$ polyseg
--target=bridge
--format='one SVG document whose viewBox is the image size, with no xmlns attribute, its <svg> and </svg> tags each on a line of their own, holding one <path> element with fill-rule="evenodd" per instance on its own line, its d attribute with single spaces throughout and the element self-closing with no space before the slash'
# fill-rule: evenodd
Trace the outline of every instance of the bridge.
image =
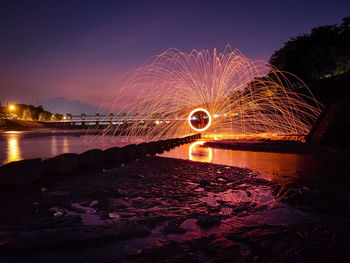
<svg viewBox="0 0 350 263">
<path fill-rule="evenodd" d="M 112 115 L 114 114 L 102 115 L 98 114 L 94 115 L 84 115 L 86 114 L 76 115 L 66 114 L 64 120 L 49 121 L 45 121 L 41 122 L 45 127 L 54 128 L 79 129 L 95 128 L 99 129 L 103 129 L 109 126 L 115 126 L 124 129 L 136 122 L 143 124 L 146 120 L 149 124 L 149 121 L 155 125 L 160 125 L 164 123 L 169 124 L 167 123 L 178 121 L 184 121 L 177 119 L 170 119 L 162 120 L 154 118 L 155 119 L 146 119 L 142 116 L 130 115 L 129 116 L 123 115 Z"/>
</svg>

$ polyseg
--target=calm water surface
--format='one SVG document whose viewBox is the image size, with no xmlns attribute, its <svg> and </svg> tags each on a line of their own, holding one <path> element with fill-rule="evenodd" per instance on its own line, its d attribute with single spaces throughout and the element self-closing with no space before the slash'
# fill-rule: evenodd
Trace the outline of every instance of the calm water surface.
<svg viewBox="0 0 350 263">
<path fill-rule="evenodd" d="M 123 146 L 129 144 L 122 140 L 125 138 L 119 137 L 107 137 L 103 140 L 96 140 L 96 137 L 92 136 L 84 136 L 85 131 L 65 131 L 59 130 L 57 131 L 48 131 L 32 132 L 12 131 L 0 133 L 0 163 L 2 164 L 23 159 L 34 158 L 40 158 L 45 159 L 64 153 L 81 153 L 89 149 L 98 148 L 103 150 L 115 146 Z"/>
<path fill-rule="evenodd" d="M 190 144 L 182 145 L 160 155 L 161 156 L 185 159 L 196 161 L 207 162 L 232 166 L 245 167 L 249 168 L 259 173 L 266 179 L 285 182 L 300 177 L 300 175 L 313 175 L 317 167 L 317 160 L 315 156 L 311 154 L 289 154 L 243 151 L 236 151 L 201 147 L 205 141 L 203 140 Z M 123 146 L 128 144 L 123 137 L 106 137 L 102 140 L 96 141 L 95 137 L 82 135 L 85 132 L 59 131 L 33 132 L 19 132 L 17 131 L 0 133 L 0 163 L 2 164 L 23 159 L 34 158 L 40 158 L 44 159 L 64 153 L 80 153 L 93 148 L 106 149 L 115 146 Z"/>
</svg>

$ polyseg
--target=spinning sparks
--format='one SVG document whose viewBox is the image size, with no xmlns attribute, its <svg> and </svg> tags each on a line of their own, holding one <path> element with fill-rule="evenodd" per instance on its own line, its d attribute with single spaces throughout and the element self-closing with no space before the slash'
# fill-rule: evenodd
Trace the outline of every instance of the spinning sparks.
<svg viewBox="0 0 350 263">
<path fill-rule="evenodd" d="M 202 108 L 196 108 L 198 109 L 194 109 L 189 115 L 188 120 L 190 127 L 194 130 L 198 132 L 202 132 L 206 130 L 210 127 L 212 120 L 211 122 L 211 117 L 209 112 L 206 110 Z"/>
<path fill-rule="evenodd" d="M 287 73 L 283 73 L 261 62 L 254 62 L 244 56 L 237 50 L 231 50 L 228 46 L 223 53 L 218 53 L 215 49 L 211 54 L 208 50 L 198 51 L 194 50 L 190 53 L 181 52 L 180 50 L 172 49 L 150 59 L 141 67 L 123 76 L 111 93 L 102 107 L 112 113 L 116 113 L 111 123 L 123 123 L 119 125 L 111 125 L 101 132 L 106 135 L 124 134 L 129 138 L 142 135 L 146 140 L 184 136 L 195 132 L 205 132 L 205 134 L 226 134 L 232 136 L 271 135 L 302 135 L 307 133 L 320 112 L 321 106 L 314 98 L 302 81 Z M 291 87 L 290 78 L 298 79 L 299 85 Z"/>
</svg>

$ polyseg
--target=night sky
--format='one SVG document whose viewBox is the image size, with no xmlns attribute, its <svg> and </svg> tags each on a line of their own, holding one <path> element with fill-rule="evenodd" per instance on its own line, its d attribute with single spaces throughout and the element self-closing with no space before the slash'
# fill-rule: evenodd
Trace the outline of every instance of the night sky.
<svg viewBox="0 0 350 263">
<path fill-rule="evenodd" d="M 0 13 L 0 102 L 4 105 L 6 101 L 36 104 L 53 97 L 64 97 L 70 100 L 77 100 L 98 106 L 103 100 L 106 90 L 113 85 L 120 75 L 138 66 L 149 57 L 171 48 L 176 48 L 186 51 L 217 48 L 221 52 L 228 43 L 251 59 L 268 60 L 275 49 L 279 49 L 291 37 L 310 32 L 311 28 L 324 25 L 341 23 L 342 18 L 350 15 L 350 1 L 248 1 L 175 1 L 125 1 L 53 0 L 37 1 L 29 0 L 19 1 L 11 0 L 7 1 L 1 0 Z"/>
</svg>

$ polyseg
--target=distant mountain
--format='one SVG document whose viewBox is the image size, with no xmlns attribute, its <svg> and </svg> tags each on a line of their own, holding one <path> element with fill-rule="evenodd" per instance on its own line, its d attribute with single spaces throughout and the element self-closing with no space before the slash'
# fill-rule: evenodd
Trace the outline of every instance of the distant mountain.
<svg viewBox="0 0 350 263">
<path fill-rule="evenodd" d="M 77 100 L 73 101 L 68 100 L 63 97 L 57 97 L 49 99 L 42 101 L 41 100 L 41 104 L 45 110 L 49 111 L 54 114 L 57 113 L 63 114 L 70 113 L 73 115 L 80 115 L 81 113 L 85 113 L 89 115 L 93 115 L 98 112 L 98 107 L 83 103 Z"/>
</svg>

